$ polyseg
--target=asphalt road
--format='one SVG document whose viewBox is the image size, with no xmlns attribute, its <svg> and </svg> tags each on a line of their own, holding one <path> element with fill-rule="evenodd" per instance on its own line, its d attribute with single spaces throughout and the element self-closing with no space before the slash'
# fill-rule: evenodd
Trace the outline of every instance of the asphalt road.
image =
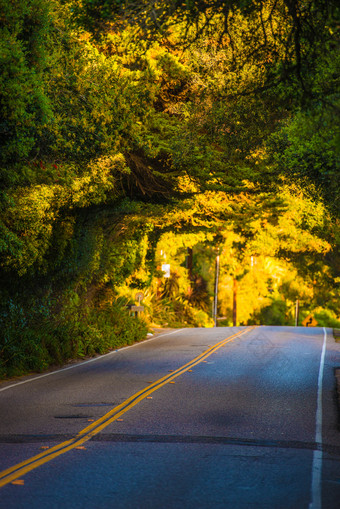
<svg viewBox="0 0 340 509">
<path fill-rule="evenodd" d="M 166 333 L 134 346 L 42 376 L 33 376 L 0 384 L 0 507 L 8 509 L 76 508 L 99 509 L 225 509 L 265 508 L 276 509 L 340 509 L 340 436 L 338 414 L 336 407 L 334 369 L 340 366 L 340 345 L 334 342 L 331 331 L 319 328 L 258 327 L 251 330 L 244 328 L 186 329 Z"/>
</svg>

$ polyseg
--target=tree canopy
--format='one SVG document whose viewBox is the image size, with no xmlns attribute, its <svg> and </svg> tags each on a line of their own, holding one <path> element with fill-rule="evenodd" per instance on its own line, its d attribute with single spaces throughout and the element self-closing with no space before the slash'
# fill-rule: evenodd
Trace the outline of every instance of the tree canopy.
<svg viewBox="0 0 340 509">
<path fill-rule="evenodd" d="M 8 365 L 23 342 L 29 350 L 33 336 L 49 321 L 49 340 L 39 333 L 35 347 L 46 360 L 56 355 L 55 338 L 65 331 L 64 357 L 110 348 L 104 337 L 118 338 L 116 324 L 130 331 L 128 314 L 121 324 L 112 308 L 124 310 L 138 288 L 145 292 L 148 321 L 178 323 L 211 325 L 211 301 L 214 289 L 214 260 L 218 251 L 221 256 L 220 312 L 230 323 L 233 287 L 237 280 L 239 297 L 245 300 L 239 323 L 279 320 L 290 324 L 293 299 L 304 301 L 305 311 L 322 310 L 324 323 L 337 319 L 339 299 L 339 9 L 336 2 L 319 0 L 193 0 L 183 1 L 83 0 L 20 0 L 13 5 L 0 0 L 0 251 L 1 297 L 0 322 L 5 325 L 1 349 Z M 172 266 L 171 278 L 165 280 L 161 269 L 165 253 Z M 69 341 L 72 334 L 79 338 L 73 354 Z"/>
</svg>

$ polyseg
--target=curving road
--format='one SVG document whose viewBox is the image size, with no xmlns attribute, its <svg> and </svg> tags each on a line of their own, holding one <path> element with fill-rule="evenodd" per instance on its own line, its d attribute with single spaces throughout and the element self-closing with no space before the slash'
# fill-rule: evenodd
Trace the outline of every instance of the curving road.
<svg viewBox="0 0 340 509">
<path fill-rule="evenodd" d="M 334 369 L 340 366 L 340 344 L 335 344 L 330 330 L 315 328 L 262 327 L 242 328 L 186 329 L 160 334 L 148 341 L 84 362 L 70 365 L 59 371 L 0 383 L 0 507 L 8 509 L 44 508 L 131 509 L 243 509 L 248 508 L 293 509 L 338 509 L 340 505 L 340 430 L 335 395 Z"/>
</svg>

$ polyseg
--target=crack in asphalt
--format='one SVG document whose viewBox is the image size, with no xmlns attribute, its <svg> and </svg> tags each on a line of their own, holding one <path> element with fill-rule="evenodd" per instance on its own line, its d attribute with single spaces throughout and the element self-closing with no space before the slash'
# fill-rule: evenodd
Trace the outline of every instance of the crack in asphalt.
<svg viewBox="0 0 340 509">
<path fill-rule="evenodd" d="M 216 436 L 184 435 L 127 434 L 103 433 L 96 435 L 89 440 L 91 442 L 105 442 L 122 443 L 127 442 L 144 443 L 205 444 L 230 445 L 239 446 L 292 449 L 321 450 L 326 453 L 333 454 L 340 456 L 340 446 L 329 444 L 320 444 L 313 442 L 258 439 Z M 42 435 L 24 434 L 19 434 L 15 435 L 0 435 L 0 443 L 28 443 L 52 442 L 62 440 L 66 440 L 74 438 L 74 434 L 46 434 Z"/>
</svg>

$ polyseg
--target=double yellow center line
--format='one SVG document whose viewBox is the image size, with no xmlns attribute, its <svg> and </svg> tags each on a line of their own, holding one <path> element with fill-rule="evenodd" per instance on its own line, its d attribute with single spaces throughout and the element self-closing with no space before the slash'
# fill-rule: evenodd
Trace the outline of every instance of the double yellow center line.
<svg viewBox="0 0 340 509">
<path fill-rule="evenodd" d="M 4 486 L 40 466 L 65 453 L 80 446 L 85 442 L 89 440 L 113 422 L 121 417 L 126 412 L 154 392 L 203 361 L 219 349 L 236 338 L 250 331 L 254 327 L 250 327 L 234 334 L 223 340 L 215 345 L 210 347 L 205 351 L 183 366 L 160 379 L 152 383 L 147 387 L 133 395 L 122 403 L 112 409 L 107 413 L 81 431 L 73 438 L 48 449 L 41 453 L 9 468 L 0 473 L 0 487 Z"/>
</svg>

